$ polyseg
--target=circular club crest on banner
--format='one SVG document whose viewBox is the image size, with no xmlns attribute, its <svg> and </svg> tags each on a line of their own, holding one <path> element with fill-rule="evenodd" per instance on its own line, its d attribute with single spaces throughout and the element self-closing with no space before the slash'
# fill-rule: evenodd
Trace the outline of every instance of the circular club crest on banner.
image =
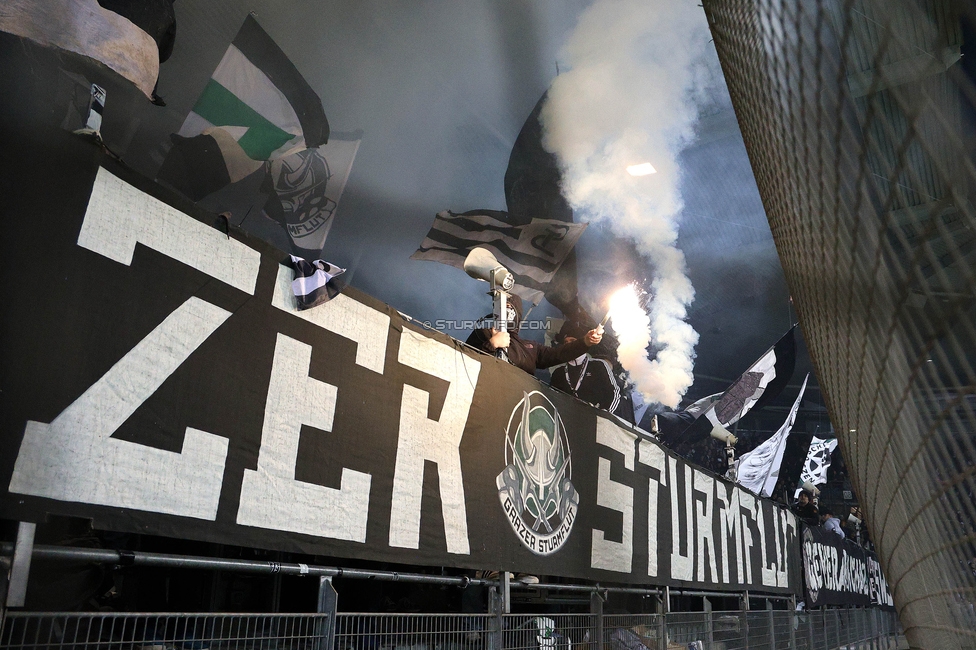
<svg viewBox="0 0 976 650">
<path fill-rule="evenodd" d="M 569 537 L 578 511 L 579 496 L 571 481 L 571 456 L 569 444 L 561 418 L 556 408 L 540 391 L 525 392 L 523 398 L 513 409 L 506 432 L 505 460 L 507 466 L 496 478 L 499 498 L 509 523 L 524 546 L 537 555 L 549 555 L 559 550 Z"/>
<path fill-rule="evenodd" d="M 805 527 L 803 534 L 803 547 L 802 545 L 803 559 L 806 576 L 806 588 L 808 599 L 807 606 L 809 607 L 818 602 L 819 592 L 819 588 L 822 581 L 822 577 L 819 570 L 819 558 L 817 557 L 816 542 L 810 529 Z"/>
</svg>

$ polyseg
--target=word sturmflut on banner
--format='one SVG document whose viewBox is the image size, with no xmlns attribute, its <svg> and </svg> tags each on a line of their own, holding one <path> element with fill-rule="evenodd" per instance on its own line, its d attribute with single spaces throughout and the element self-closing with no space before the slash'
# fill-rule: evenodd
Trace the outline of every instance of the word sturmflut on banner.
<svg viewBox="0 0 976 650">
<path fill-rule="evenodd" d="M 77 235 L 52 245 L 70 271 L 65 282 L 53 286 L 40 315 L 60 333 L 48 356 L 28 356 L 17 342 L 36 334 L 27 328 L 12 330 L 3 347 L 17 381 L 3 390 L 11 415 L 0 439 L 5 466 L 3 515 L 36 521 L 52 512 L 93 518 L 99 527 L 302 552 L 440 566 L 509 568 L 573 577 L 648 583 L 796 591 L 799 587 L 797 530 L 794 515 L 672 455 L 655 442 L 499 361 L 458 347 L 443 335 L 415 330 L 389 308 L 351 289 L 313 310 L 297 311 L 290 268 L 263 244 L 231 238 L 131 184 L 143 182 L 130 173 L 97 168 L 86 210 L 64 217 Z M 12 239 L 3 245 L 11 260 L 31 249 Z M 85 205 L 65 186 L 65 205 Z M 424 485 L 429 471 L 437 472 L 434 495 Z M 66 373 L 44 372 L 53 362 Z"/>
</svg>

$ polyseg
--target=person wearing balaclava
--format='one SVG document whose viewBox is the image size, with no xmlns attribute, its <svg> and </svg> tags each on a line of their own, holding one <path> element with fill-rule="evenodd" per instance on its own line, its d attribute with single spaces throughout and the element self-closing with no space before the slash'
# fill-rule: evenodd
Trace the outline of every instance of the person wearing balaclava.
<svg viewBox="0 0 976 650">
<path fill-rule="evenodd" d="M 523 339 L 518 334 L 523 314 L 522 302 L 519 296 L 513 295 L 508 298 L 509 312 L 506 316 L 508 331 L 485 328 L 474 330 L 467 340 L 466 344 L 493 355 L 499 349 L 505 349 L 510 363 L 533 375 L 536 369 L 543 369 L 565 363 L 586 353 L 587 349 L 600 343 L 602 339 L 602 333 L 599 328 L 588 331 L 581 339 L 560 345 L 548 346 L 536 342 Z M 485 318 L 494 317 L 490 315 Z"/>
<path fill-rule="evenodd" d="M 614 374 L 611 362 L 605 359 L 595 357 L 589 352 L 585 352 L 552 372 L 551 386 L 573 396 L 598 408 L 614 413 L 621 405 L 621 390 Z M 587 332 L 584 326 L 577 322 L 566 320 L 554 340 L 558 344 L 570 344 L 585 337 Z"/>
</svg>

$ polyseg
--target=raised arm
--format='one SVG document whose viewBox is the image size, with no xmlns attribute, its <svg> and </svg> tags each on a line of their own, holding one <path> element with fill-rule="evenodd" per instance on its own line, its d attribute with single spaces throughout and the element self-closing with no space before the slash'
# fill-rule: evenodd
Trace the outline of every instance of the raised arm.
<svg viewBox="0 0 976 650">
<path fill-rule="evenodd" d="M 593 346 L 599 343 L 602 338 L 602 333 L 597 329 L 589 331 L 583 339 L 575 340 L 551 347 L 539 347 L 536 359 L 536 367 L 542 369 L 565 363 L 580 356 Z"/>
</svg>

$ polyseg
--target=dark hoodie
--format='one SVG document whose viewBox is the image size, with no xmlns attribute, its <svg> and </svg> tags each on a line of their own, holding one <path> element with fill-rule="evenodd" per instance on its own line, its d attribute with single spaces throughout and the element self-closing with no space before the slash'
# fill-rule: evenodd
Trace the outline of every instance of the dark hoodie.
<svg viewBox="0 0 976 650">
<path fill-rule="evenodd" d="M 507 351 L 510 363 L 533 375 L 536 369 L 544 369 L 567 362 L 578 357 L 587 351 L 588 347 L 583 339 L 551 347 L 519 338 L 518 333 L 523 314 L 522 302 L 519 296 L 513 295 L 509 299 L 517 315 L 516 323 L 509 323 L 510 345 Z M 489 329 L 477 329 L 467 338 L 467 344 L 490 354 L 496 353 L 488 344 L 493 332 Z"/>
</svg>

